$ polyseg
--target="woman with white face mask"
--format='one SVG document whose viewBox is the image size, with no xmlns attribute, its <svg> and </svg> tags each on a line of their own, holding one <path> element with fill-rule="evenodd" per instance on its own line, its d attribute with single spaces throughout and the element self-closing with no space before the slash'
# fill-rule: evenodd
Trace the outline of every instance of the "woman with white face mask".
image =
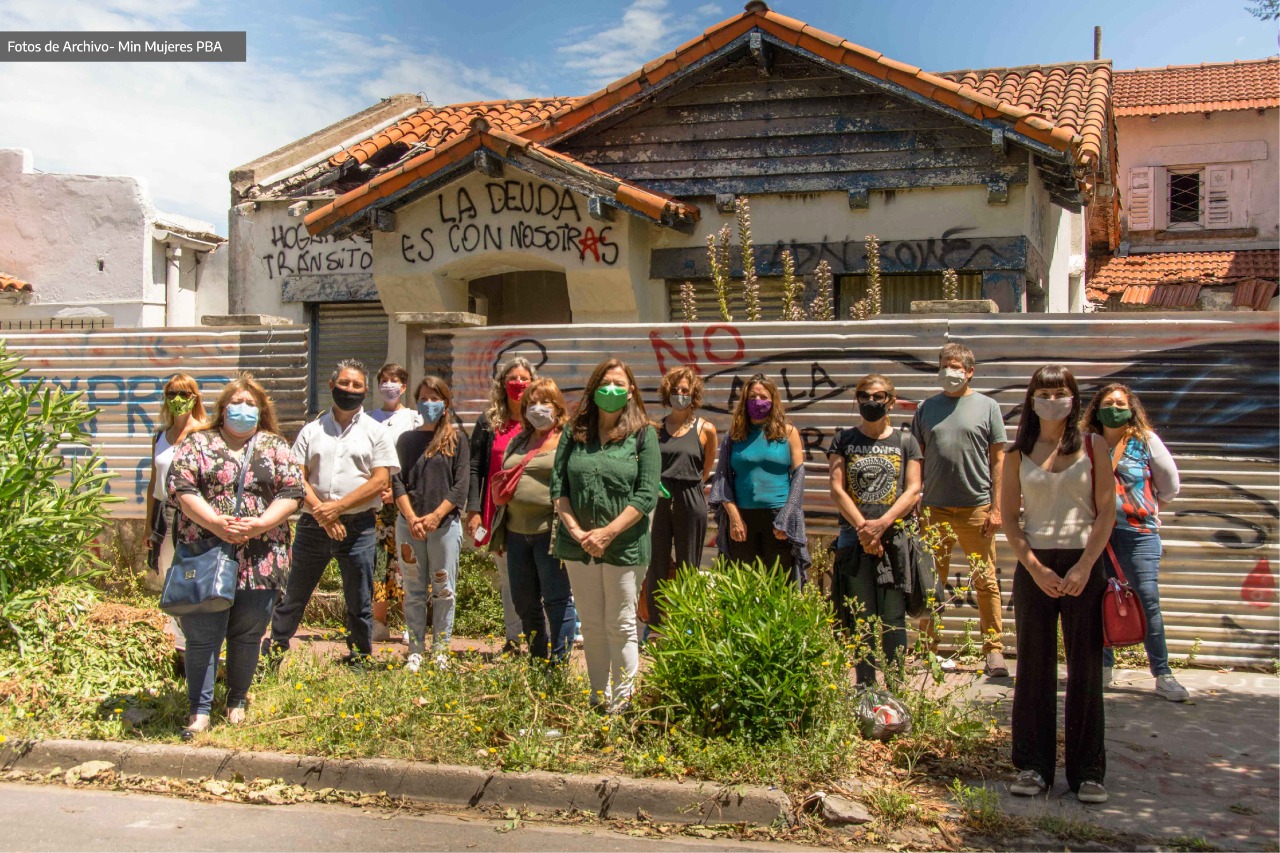
<svg viewBox="0 0 1280 853">
<path fill-rule="evenodd" d="M 402 573 L 396 550 L 395 529 L 397 513 L 391 484 L 381 494 L 382 506 L 376 518 L 375 532 L 377 546 L 373 583 L 373 622 L 372 641 L 384 642 L 390 639 L 387 618 L 388 606 L 403 600 Z M 385 425 L 393 448 L 403 432 L 419 428 L 423 419 L 417 410 L 404 405 L 403 400 L 409 378 L 407 370 L 399 364 L 387 363 L 376 374 L 381 407 L 367 411 L 371 418 Z"/>
<path fill-rule="evenodd" d="M 1115 483 L 1104 438 L 1081 433 L 1079 385 L 1066 367 L 1050 364 L 1035 372 L 1026 392 L 1019 429 L 1003 467 L 1002 511 L 1006 536 L 1018 560 L 1013 583 L 1018 654 L 1012 719 L 1012 761 L 1019 774 L 1009 790 L 1019 796 L 1035 796 L 1052 789 L 1056 766 L 1057 643 L 1059 618 L 1067 664 L 1065 765 L 1068 785 L 1082 803 L 1105 803 L 1105 728 L 1102 675 L 1103 628 L 1102 599 L 1106 584 L 1101 558 L 1115 522 Z"/>
<path fill-rule="evenodd" d="M 409 636 L 409 652 L 405 668 L 416 673 L 424 661 L 426 635 L 427 594 L 430 589 L 432 608 L 432 651 L 437 667 L 447 669 L 450 640 L 454 621 L 459 555 L 462 538 L 461 508 L 465 505 L 469 474 L 469 446 L 464 433 L 456 427 L 451 406 L 451 391 L 446 381 L 430 375 L 420 382 L 415 395 L 422 424 L 418 429 L 402 433 L 395 446 L 400 468 L 391 480 L 399 515 L 396 525 L 396 538 L 405 587 L 405 618 Z"/>
<path fill-rule="evenodd" d="M 274 406 L 261 385 L 245 373 L 223 388 L 216 405 L 216 418 L 177 444 L 168 477 L 168 493 L 178 505 L 177 540 L 188 545 L 212 536 L 235 545 L 239 573 L 233 607 L 222 612 L 190 614 L 179 618 L 186 638 L 186 671 L 190 717 L 181 739 L 188 742 L 209 728 L 219 651 L 226 643 L 227 723 L 234 725 L 244 722 L 249 690 L 258 663 L 260 643 L 271 621 L 275 602 L 290 570 L 290 531 L 288 519 L 303 499 L 303 473 L 287 442 L 279 434 Z M 243 491 L 237 508 L 237 494 L 243 481 Z"/>
<path fill-rule="evenodd" d="M 527 388 L 520 402 L 523 429 L 504 450 L 502 469 L 510 476 L 520 470 L 510 501 L 495 511 L 490 550 L 505 553 L 511 592 L 531 658 L 566 662 L 573 643 L 576 615 L 568 572 L 563 562 L 551 554 L 551 536 L 555 511 L 550 494 L 551 478 L 563 426 L 568 418 L 567 405 L 554 380 L 539 377 Z"/>
<path fill-rule="evenodd" d="M 704 487 L 714 471 L 718 433 L 712 423 L 697 416 L 702 401 L 703 381 L 691 367 L 681 365 L 670 369 L 662 379 L 659 390 L 659 403 L 672 409 L 662 422 L 658 434 L 662 465 L 660 497 L 652 519 L 652 552 L 643 590 L 649 626 L 656 627 L 661 623 L 661 609 L 655 596 L 659 584 L 682 567 L 700 567 L 708 526 L 708 508 Z"/>
</svg>

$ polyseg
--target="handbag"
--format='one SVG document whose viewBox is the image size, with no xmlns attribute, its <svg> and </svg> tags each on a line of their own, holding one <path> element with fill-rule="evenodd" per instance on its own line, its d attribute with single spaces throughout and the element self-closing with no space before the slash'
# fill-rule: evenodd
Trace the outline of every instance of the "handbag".
<svg viewBox="0 0 1280 853">
<path fill-rule="evenodd" d="M 531 460 L 542 448 L 545 443 L 545 437 L 543 442 L 526 453 L 518 465 L 509 469 L 504 468 L 498 471 L 493 475 L 491 485 L 491 497 L 495 506 L 505 506 L 513 499 L 520 479 L 526 467 Z"/>
<path fill-rule="evenodd" d="M 930 548 L 924 543 L 917 532 L 908 531 L 908 551 L 910 558 L 912 574 L 911 583 L 906 595 L 906 616 L 915 619 L 930 617 L 944 609 L 945 589 L 939 582 L 934 554 Z"/>
<path fill-rule="evenodd" d="M 175 513 L 175 554 L 162 591 L 160 609 L 171 616 L 216 613 L 230 608 L 234 602 L 239 571 L 239 564 L 234 545 L 212 536 L 193 543 L 184 543 L 178 540 L 176 529 L 177 518 Z M 242 472 L 237 490 L 233 515 L 239 515 L 245 486 L 251 466 L 253 448 L 257 437 L 256 432 L 246 445 Z"/>
<path fill-rule="evenodd" d="M 1102 606 L 1104 644 L 1105 648 L 1119 648 L 1143 643 L 1147 632 L 1147 622 L 1144 609 L 1135 592 L 1127 580 L 1119 559 L 1109 541 L 1104 552 L 1104 569 L 1108 568 L 1107 557 L 1110 561 L 1106 588 L 1103 593 Z M 1091 484 L 1095 484 L 1091 435 L 1086 433 L 1085 450 L 1090 462 Z M 1095 487 L 1094 491 L 1095 515 L 1098 511 Z"/>
</svg>

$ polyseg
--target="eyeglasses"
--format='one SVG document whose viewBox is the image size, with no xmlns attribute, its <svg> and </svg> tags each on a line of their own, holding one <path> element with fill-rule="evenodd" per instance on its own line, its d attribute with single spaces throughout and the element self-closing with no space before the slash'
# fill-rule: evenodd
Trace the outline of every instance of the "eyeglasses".
<svg viewBox="0 0 1280 853">
<path fill-rule="evenodd" d="M 164 394 L 165 397 L 171 399 L 189 399 L 194 396 L 191 392 L 183 391 L 166 391 Z"/>
<path fill-rule="evenodd" d="M 878 392 L 874 394 L 869 394 L 865 392 L 855 392 L 855 399 L 859 402 L 871 402 L 882 403 L 886 402 L 890 399 L 890 395 L 885 392 Z"/>
</svg>

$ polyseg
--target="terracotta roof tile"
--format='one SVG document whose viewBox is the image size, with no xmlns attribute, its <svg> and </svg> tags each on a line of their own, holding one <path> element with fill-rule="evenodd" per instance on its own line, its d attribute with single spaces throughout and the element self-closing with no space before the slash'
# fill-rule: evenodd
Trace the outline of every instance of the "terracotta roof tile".
<svg viewBox="0 0 1280 853">
<path fill-rule="evenodd" d="M 34 290 L 33 286 L 29 283 L 18 279 L 10 275 L 0 272 L 0 292 L 11 293 L 28 293 Z"/>
<path fill-rule="evenodd" d="M 1152 115 L 1214 111 L 1239 110 L 1280 107 L 1280 56 L 1265 59 L 1116 71 L 1114 83 L 1114 107 L 1116 116 Z"/>
<path fill-rule="evenodd" d="M 486 148 L 507 157 L 516 148 L 542 164 L 580 179 L 584 178 L 612 196 L 616 202 L 656 222 L 665 222 L 673 218 L 698 220 L 701 210 L 695 205 L 623 180 L 523 137 L 485 124 L 483 118 L 463 134 L 455 136 L 439 147 L 417 156 L 361 186 L 344 194 L 306 216 L 305 223 L 310 233 L 317 234 L 340 223 L 398 191 L 441 172 L 482 148 Z"/>
<path fill-rule="evenodd" d="M 1255 280 L 1276 281 L 1280 276 L 1280 250 L 1252 250 L 1246 251 L 1167 253 L 1140 254 L 1123 257 L 1104 257 L 1092 263 L 1087 283 L 1088 296 L 1092 301 L 1104 302 L 1114 295 L 1122 295 L 1122 302 L 1142 301 L 1144 291 L 1136 291 L 1132 297 L 1127 292 L 1134 288 L 1190 284 L 1203 285 L 1226 285 Z"/>
<path fill-rule="evenodd" d="M 455 135 L 467 132 L 471 119 L 481 115 L 495 128 L 507 130 L 544 120 L 579 98 L 547 98 L 538 99 L 473 102 L 428 108 L 387 127 L 370 138 L 330 158 L 330 164 L 337 166 L 350 159 L 363 163 L 380 151 L 397 142 L 407 146 L 421 145 L 429 149 L 437 148 Z"/>
</svg>

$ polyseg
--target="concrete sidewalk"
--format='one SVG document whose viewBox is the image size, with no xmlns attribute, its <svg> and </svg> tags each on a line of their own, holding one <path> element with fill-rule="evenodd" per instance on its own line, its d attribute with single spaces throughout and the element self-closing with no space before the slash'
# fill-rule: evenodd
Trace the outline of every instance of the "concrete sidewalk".
<svg viewBox="0 0 1280 853">
<path fill-rule="evenodd" d="M 1278 849 L 1280 834 L 1280 677 L 1255 673 L 1184 669 L 1174 674 L 1191 693 L 1190 703 L 1171 703 L 1154 695 L 1154 678 L 1144 671 L 1118 670 L 1106 697 L 1108 803 L 1091 806 L 1082 805 L 1067 789 L 1061 766 L 1053 789 L 1047 797 L 1025 798 L 1007 794 L 1007 780 L 986 780 L 987 787 L 1000 792 L 1004 809 L 1009 813 L 1033 818 L 1045 815 L 1094 824 L 1107 830 L 1163 837 L 1201 838 L 1221 849 Z M 968 692 L 987 700 L 1002 699 L 996 716 L 1007 726 L 1012 704 L 1013 679 L 979 679 Z M 1062 699 L 1066 669 L 1061 669 L 1059 687 L 1059 727 L 1063 721 Z"/>
</svg>

